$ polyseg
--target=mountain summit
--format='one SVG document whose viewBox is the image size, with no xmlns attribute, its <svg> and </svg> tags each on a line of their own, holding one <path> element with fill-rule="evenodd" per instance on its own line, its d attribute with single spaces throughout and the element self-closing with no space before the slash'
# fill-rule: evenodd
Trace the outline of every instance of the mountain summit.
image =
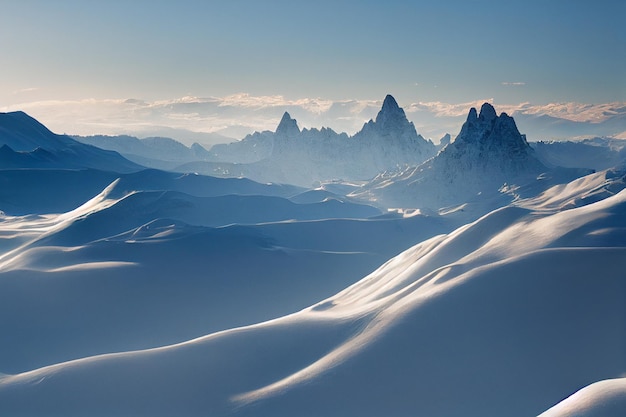
<svg viewBox="0 0 626 417">
<path fill-rule="evenodd" d="M 51 151 L 62 150 L 75 142 L 67 136 L 60 135 L 56 135 L 35 119 L 22 111 L 16 111 L 7 113 L 0 113 L 0 145 L 8 145 L 12 150 L 29 152 L 39 148 L 43 148 Z"/>
<path fill-rule="evenodd" d="M 409 122 L 403 109 L 400 108 L 393 96 L 387 95 L 385 98 L 381 109 L 377 115 L 376 119 L 376 123 L 380 128 L 382 130 L 401 126 L 405 127 L 412 126 L 412 122 Z"/>
<path fill-rule="evenodd" d="M 381 112 L 388 111 L 403 111 L 399 106 L 397 102 L 393 96 L 389 94 L 387 94 L 383 102 L 383 106 L 382 107 Z"/>
<path fill-rule="evenodd" d="M 298 135 L 301 133 L 296 120 L 291 118 L 290 114 L 286 111 L 283 115 L 279 124 L 277 127 L 275 134 L 280 136 L 289 137 L 293 137 Z"/>
<path fill-rule="evenodd" d="M 420 163 L 435 155 L 436 151 L 435 145 L 418 134 L 413 123 L 408 120 L 404 111 L 397 103 L 393 96 L 387 95 L 384 99 L 382 107 L 375 120 L 371 120 L 364 124 L 362 130 L 355 134 L 353 138 L 364 145 L 372 147 L 374 165 L 383 166 L 375 160 L 379 158 L 393 159 L 396 163 L 390 167 L 387 163 L 387 169 Z"/>
<path fill-rule="evenodd" d="M 364 125 L 361 131 L 356 134 L 355 137 L 362 136 L 366 136 L 372 133 L 385 136 L 397 140 L 417 141 L 424 145 L 428 143 L 422 136 L 417 134 L 416 130 L 412 122 L 408 120 L 404 111 L 398 104 L 393 96 L 387 95 L 384 100 L 381 110 L 379 111 L 375 120 L 371 120 Z"/>
<path fill-rule="evenodd" d="M 443 150 L 437 159 L 438 164 L 445 163 L 450 171 L 458 171 L 459 162 L 466 167 L 479 168 L 486 170 L 498 170 L 503 173 L 510 174 L 530 169 L 546 169 L 534 156 L 532 149 L 526 140 L 525 136 L 520 133 L 513 118 L 504 113 L 498 116 L 493 106 L 484 102 L 478 114 L 475 108 L 471 108 L 458 136 L 450 145 Z"/>
</svg>

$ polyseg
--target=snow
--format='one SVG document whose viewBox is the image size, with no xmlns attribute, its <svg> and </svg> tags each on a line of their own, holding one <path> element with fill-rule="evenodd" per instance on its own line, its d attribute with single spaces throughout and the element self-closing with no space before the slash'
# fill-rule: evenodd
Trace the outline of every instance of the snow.
<svg viewBox="0 0 626 417">
<path fill-rule="evenodd" d="M 556 405 L 540 415 L 541 417 L 620 417 L 626 414 L 626 378 L 616 378 L 597 382 L 585 387 L 560 403 Z"/>
<path fill-rule="evenodd" d="M 119 177 L 95 197 L 73 210 L 58 214 L 5 216 L 0 223 L 3 252 L 0 256 L 0 310 L 7 321 L 0 324 L 0 329 L 11 338 L 5 345 L 0 370 L 20 370 L 98 353 L 158 346 L 237 325 L 247 324 L 295 311 L 331 294 L 354 282 L 386 260 L 420 240 L 453 228 L 453 223 L 420 216 L 405 219 L 399 216 L 384 216 L 375 208 L 323 196 L 298 203 L 277 196 L 301 191 L 293 187 L 257 184 L 244 180 L 222 179 L 147 171 Z M 66 172 L 59 177 L 40 171 L 39 182 L 50 181 L 48 188 L 57 188 L 56 179 L 67 179 Z M 36 343 L 40 331 L 55 332 L 59 335 L 44 345 Z M 23 182 L 17 172 L 11 172 L 15 185 Z M 34 180 L 34 172 L 23 171 L 29 182 Z M 20 326 L 12 323 L 15 315 L 21 315 Z M 177 313 L 172 316 L 163 306 L 169 306 Z M 100 322 L 100 329 L 92 329 L 91 322 Z M 51 297 L 40 297 L 44 287 Z M 73 317 L 75 309 L 80 309 L 81 317 Z M 117 336 L 109 340 L 104 335 L 108 332 Z M 178 320 L 190 320 L 189 324 L 181 326 Z M 77 171 L 75 175 L 84 179 L 84 173 Z M 39 315 L 44 305 L 47 314 Z M 164 191 L 159 188 L 187 191 Z"/>
<path fill-rule="evenodd" d="M 477 416 L 614 417 L 626 413 L 626 218 L 626 175 L 620 166 L 583 176 L 584 169 L 543 167 L 511 118 L 485 103 L 479 112 L 472 108 L 459 136 L 428 163 L 382 174 L 370 183 L 333 177 L 317 183 L 315 188 L 149 170 L 122 172 L 64 165 L 35 169 L 29 165 L 39 153 L 0 148 L 0 157 L 22 169 L 0 169 L 0 332 L 0 416 L 221 416 L 225 417 L 288 416 L 368 417 L 389 416 L 473 417 Z M 385 142 L 418 135 L 393 97 L 388 95 L 376 120 L 368 122 L 360 135 L 363 143 L 386 137 Z M 297 155 L 297 141 L 337 136 L 329 129 L 300 129 L 287 112 L 277 131 L 284 155 Z M 51 140 L 61 140 L 23 114 L 12 115 Z M 303 168 L 287 177 L 304 179 L 312 173 L 294 158 L 290 169 Z M 0 125 L 17 132 L 18 123 L 3 116 Z M 77 145 L 71 142 L 50 152 L 58 155 Z M 98 164 L 118 163 L 98 156 Z M 590 146 L 609 146 L 600 139 Z M 398 161 L 394 150 L 385 156 Z"/>
<path fill-rule="evenodd" d="M 626 207 L 626 190 L 600 201 L 567 210 L 532 206 L 529 200 L 522 206 L 504 207 L 450 233 L 429 238 L 397 256 L 346 289 L 296 313 L 251 326 L 234 328 L 161 348 L 88 357 L 3 377 L 0 381 L 0 411 L 14 415 L 120 415 L 130 410 L 137 416 L 196 415 L 233 416 L 283 415 L 367 416 L 390 415 L 469 416 L 518 416 L 537 415 L 586 384 L 621 375 L 626 369 L 626 283 L 622 278 L 626 262 L 624 211 Z M 614 394 L 618 406 L 624 397 L 621 391 Z M 585 186 L 596 187 L 593 180 Z"/>
</svg>

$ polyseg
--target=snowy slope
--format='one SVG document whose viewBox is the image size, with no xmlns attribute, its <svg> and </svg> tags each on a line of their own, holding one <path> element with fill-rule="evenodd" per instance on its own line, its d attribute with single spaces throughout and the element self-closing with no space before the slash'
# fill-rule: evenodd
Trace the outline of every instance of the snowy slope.
<svg viewBox="0 0 626 417">
<path fill-rule="evenodd" d="M 210 197 L 232 195 L 292 197 L 304 191 L 300 187 L 278 184 L 262 184 L 243 178 L 220 178 L 191 174 L 174 173 L 156 170 L 146 170 L 125 174 L 96 170 L 46 169 L 48 170 L 20 169 L 10 170 L 0 170 L 0 184 L 6 185 L 0 188 L 0 211 L 14 215 L 59 213 L 69 211 L 91 199 L 112 182 L 119 178 L 115 188 L 118 197 L 137 191 L 171 191 L 184 193 L 199 197 Z"/>
<path fill-rule="evenodd" d="M 597 382 L 582 389 L 539 416 L 542 417 L 621 417 L 626 415 L 626 378 L 619 378 L 615 379 L 607 380 Z"/>
<path fill-rule="evenodd" d="M 597 176 L 570 186 L 572 198 L 560 198 L 561 188 L 549 189 L 538 200 L 527 199 L 497 210 L 453 232 L 432 237 L 398 255 L 354 285 L 300 312 L 261 324 L 219 332 L 186 342 L 156 349 L 98 356 L 55 365 L 0 378 L 0 414 L 39 416 L 172 416 L 351 416 L 410 415 L 482 417 L 537 415 L 577 390 L 596 381 L 618 377 L 626 372 L 626 284 L 623 273 L 626 267 L 626 193 L 621 176 L 605 177 L 603 187 Z M 598 196 L 601 187 L 609 197 L 599 200 L 574 198 L 574 194 L 587 193 Z M 623 403 L 623 391 L 614 391 L 617 405 Z"/>
<path fill-rule="evenodd" d="M 66 168 L 70 169 L 83 168 L 101 169 L 118 172 L 134 172 L 144 168 L 128 160 L 116 153 L 80 143 L 66 135 L 58 135 L 53 133 L 36 120 L 25 113 L 19 112 L 0 113 L 0 169 L 11 168 Z"/>
<path fill-rule="evenodd" d="M 13 372 L 99 353 L 151 347 L 176 342 L 218 330 L 251 323 L 296 311 L 353 283 L 386 260 L 419 241 L 452 228 L 452 223 L 424 217 L 379 216 L 380 210 L 331 197 L 297 203 L 275 196 L 225 194 L 236 192 L 254 191 L 279 194 L 293 188 L 264 186 L 247 181 L 188 176 L 175 178 L 171 173 L 145 171 L 117 179 L 98 196 L 68 213 L 0 217 L 0 331 L 6 338 L 0 358 L 0 371 Z M 205 195 L 201 197 L 179 191 L 166 191 L 167 187 Z M 137 185 L 155 191 L 132 191 Z"/>
</svg>

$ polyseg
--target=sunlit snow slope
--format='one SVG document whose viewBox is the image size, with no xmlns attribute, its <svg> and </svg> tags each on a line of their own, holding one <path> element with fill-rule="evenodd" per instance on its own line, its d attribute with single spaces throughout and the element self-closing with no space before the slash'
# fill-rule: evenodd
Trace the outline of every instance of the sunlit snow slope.
<svg viewBox="0 0 626 417">
<path fill-rule="evenodd" d="M 617 378 L 597 382 L 582 389 L 547 411 L 539 416 L 541 417 L 621 417 L 625 415 L 626 411 L 626 378 Z"/>
<path fill-rule="evenodd" d="M 3 336 L 0 372 L 19 372 L 59 362 L 98 354 L 162 346 L 220 330 L 253 323 L 297 311 L 350 285 L 391 257 L 419 241 L 452 229 L 450 221 L 422 216 L 380 216 L 381 212 L 373 207 L 353 203 L 329 192 L 304 192 L 285 198 L 280 195 L 302 191 L 288 186 L 258 184 L 248 180 L 224 179 L 150 171 L 121 176 L 98 195 L 76 209 L 59 214 L 0 215 L 0 332 Z M 48 190 L 68 190 L 87 182 L 89 190 L 111 175 L 95 171 L 1 171 L 0 178 L 9 178 L 15 189 L 45 182 Z M 25 193 L 11 198 L 13 205 L 0 205 L 18 212 L 40 200 Z M 54 203 L 49 200 L 37 206 L 68 205 L 68 200 Z"/>
<path fill-rule="evenodd" d="M 0 378 L 0 414 L 18 416 L 360 416 L 423 416 L 440 417 L 536 416 L 578 390 L 597 381 L 621 377 L 626 371 L 626 193 L 622 176 L 602 172 L 562 188 L 553 188 L 535 199 L 500 208 L 451 233 L 435 236 L 403 252 L 354 285 L 300 312 L 260 324 L 215 333 L 179 344 L 155 349 L 90 357 Z M 619 412 L 623 412 L 623 391 L 620 384 L 611 397 Z M 546 415 L 574 417 L 563 410 L 568 400 Z"/>
</svg>

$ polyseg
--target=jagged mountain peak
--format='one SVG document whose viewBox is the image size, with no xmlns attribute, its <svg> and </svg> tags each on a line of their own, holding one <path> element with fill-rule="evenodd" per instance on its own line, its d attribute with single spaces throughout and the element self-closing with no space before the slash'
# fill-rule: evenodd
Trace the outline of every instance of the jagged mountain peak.
<svg viewBox="0 0 626 417">
<path fill-rule="evenodd" d="M 498 117 L 494 107 L 489 103 L 485 102 L 481 107 L 480 113 L 478 118 L 485 121 L 490 121 L 495 119 Z"/>
<path fill-rule="evenodd" d="M 467 119 L 466 118 L 466 123 L 474 122 L 478 120 L 478 115 L 476 110 L 473 106 L 472 108 L 470 108 Z"/>
<path fill-rule="evenodd" d="M 408 120 L 404 111 L 398 104 L 392 95 L 387 95 L 385 98 L 381 109 L 377 115 L 375 122 L 385 128 L 393 126 L 407 126 L 411 124 Z"/>
<path fill-rule="evenodd" d="M 503 175 L 508 172 L 519 172 L 530 169 L 534 171 L 544 169 L 543 165 L 532 155 L 532 150 L 526 140 L 525 136 L 520 133 L 513 118 L 504 113 L 498 116 L 493 106 L 484 102 L 478 114 L 475 108 L 470 109 L 467 120 L 462 127 L 460 133 L 450 145 L 441 151 L 438 163 L 457 167 L 460 162 L 470 166 L 501 170 Z"/>
<path fill-rule="evenodd" d="M 279 125 L 283 123 L 287 123 L 292 120 L 293 120 L 290 115 L 286 110 L 283 115 L 279 124 Z"/>
<path fill-rule="evenodd" d="M 517 143 L 521 148 L 528 147 L 526 140 L 520 133 L 513 118 L 504 113 L 498 116 L 494 107 L 488 103 L 484 103 L 481 107 L 479 114 L 474 107 L 469 110 L 468 117 L 455 141 L 460 146 L 471 143 L 481 147 L 500 142 Z"/>
<path fill-rule="evenodd" d="M 400 110 L 400 108 L 397 102 L 393 96 L 389 94 L 385 97 L 381 111 L 396 111 Z"/>
<path fill-rule="evenodd" d="M 286 136 L 292 136 L 300 134 L 300 130 L 295 119 L 291 118 L 290 114 L 286 111 L 285 111 L 275 132 L 277 135 Z"/>
</svg>

